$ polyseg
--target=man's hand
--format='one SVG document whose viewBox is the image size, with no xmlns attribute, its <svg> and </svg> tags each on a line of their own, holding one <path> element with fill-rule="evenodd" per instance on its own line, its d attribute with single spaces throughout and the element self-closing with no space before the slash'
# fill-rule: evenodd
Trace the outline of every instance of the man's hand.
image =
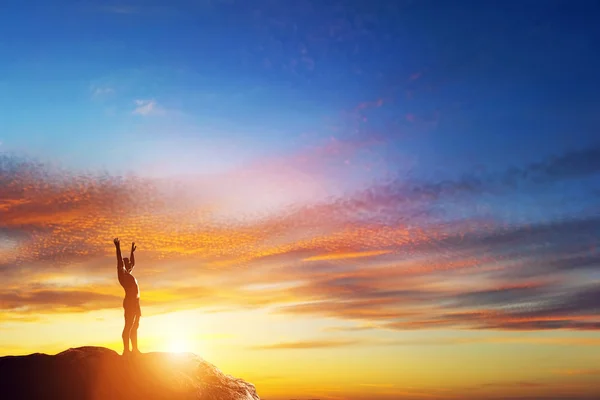
<svg viewBox="0 0 600 400">
<path fill-rule="evenodd" d="M 135 246 L 135 242 L 132 242 L 131 249 L 131 253 L 133 253 L 136 249 L 137 247 Z"/>
<path fill-rule="evenodd" d="M 117 266 L 119 273 L 120 274 L 123 267 L 123 262 L 121 252 L 120 243 L 119 238 L 116 238 L 113 240 L 116 248 Z"/>
</svg>

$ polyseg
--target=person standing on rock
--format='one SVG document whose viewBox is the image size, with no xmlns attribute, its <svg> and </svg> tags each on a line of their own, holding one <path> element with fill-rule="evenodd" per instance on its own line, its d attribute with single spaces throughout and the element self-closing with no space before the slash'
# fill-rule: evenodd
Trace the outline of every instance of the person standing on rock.
<svg viewBox="0 0 600 400">
<path fill-rule="evenodd" d="M 135 243 L 132 243 L 131 248 L 130 258 L 122 258 L 119 239 L 115 237 L 114 242 L 116 247 L 118 280 L 125 291 L 125 297 L 123 303 L 125 323 L 122 335 L 124 348 L 123 355 L 127 355 L 130 353 L 129 346 L 129 340 L 131 340 L 133 354 L 139 354 L 137 342 L 137 333 L 139 325 L 139 320 L 141 316 L 141 311 L 139 299 L 140 293 L 137 280 L 131 273 L 135 265 L 135 260 L 134 253 L 136 249 Z"/>
</svg>

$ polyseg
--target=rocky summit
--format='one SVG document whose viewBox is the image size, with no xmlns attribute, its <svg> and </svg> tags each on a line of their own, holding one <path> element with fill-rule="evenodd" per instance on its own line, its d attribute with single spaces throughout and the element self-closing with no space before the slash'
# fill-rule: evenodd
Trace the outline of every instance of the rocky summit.
<svg viewBox="0 0 600 400">
<path fill-rule="evenodd" d="M 259 400 L 254 385 L 228 375 L 224 374 L 213 365 L 191 353 L 176 354 L 155 352 L 124 357 L 109 349 L 100 347 L 82 347 L 70 349 L 55 355 L 50 355 L 37 353 L 24 356 L 12 356 L 0 357 L 0 398 L 7 399 L 90 399 L 94 400 L 127 399 L 148 399 Z"/>
</svg>

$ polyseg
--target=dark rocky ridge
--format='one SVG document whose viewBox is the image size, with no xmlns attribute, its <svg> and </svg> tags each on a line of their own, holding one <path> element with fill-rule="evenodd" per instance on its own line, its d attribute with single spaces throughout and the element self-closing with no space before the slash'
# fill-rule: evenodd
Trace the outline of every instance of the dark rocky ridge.
<svg viewBox="0 0 600 400">
<path fill-rule="evenodd" d="M 50 355 L 37 353 L 25 356 L 12 356 L 0 357 L 0 399 L 88 399 L 92 400 L 127 399 L 250 400 L 259 400 L 254 385 L 222 373 L 213 365 L 193 354 L 146 353 L 133 357 L 123 357 L 112 350 L 100 347 L 82 347 L 67 350 L 56 355 Z"/>
</svg>

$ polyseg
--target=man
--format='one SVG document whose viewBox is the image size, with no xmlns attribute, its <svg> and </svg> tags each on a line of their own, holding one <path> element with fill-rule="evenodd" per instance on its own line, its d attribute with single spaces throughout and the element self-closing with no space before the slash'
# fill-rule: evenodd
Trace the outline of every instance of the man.
<svg viewBox="0 0 600 400">
<path fill-rule="evenodd" d="M 135 265 L 135 260 L 134 253 L 136 249 L 135 243 L 132 243 L 130 257 L 122 259 L 119 239 L 115 237 L 114 242 L 116 247 L 118 280 L 125 291 L 125 297 L 123 302 L 125 325 L 122 334 L 124 348 L 123 355 L 127 355 L 130 353 L 129 348 L 129 341 L 131 338 L 132 350 L 134 354 L 139 354 L 137 343 L 137 332 L 139 325 L 139 319 L 141 316 L 141 310 L 139 300 L 140 295 L 137 281 L 131 273 Z"/>
</svg>

